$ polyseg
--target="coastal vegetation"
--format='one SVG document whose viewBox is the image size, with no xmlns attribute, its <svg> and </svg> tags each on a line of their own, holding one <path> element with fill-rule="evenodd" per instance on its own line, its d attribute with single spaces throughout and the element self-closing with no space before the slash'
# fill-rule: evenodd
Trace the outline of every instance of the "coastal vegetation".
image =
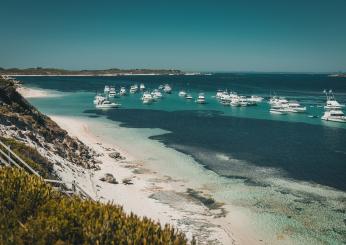
<svg viewBox="0 0 346 245">
<path fill-rule="evenodd" d="M 105 204 L 88 200 L 83 200 L 76 196 L 70 197 L 58 192 L 48 185 L 40 178 L 18 169 L 3 167 L 0 170 L 0 244 L 187 244 L 188 241 L 185 235 L 168 225 L 163 226 L 147 218 L 141 218 L 133 214 L 126 214 L 121 207 L 110 203 Z"/>
<path fill-rule="evenodd" d="M 167 75 L 172 74 L 179 75 L 184 73 L 180 70 L 172 69 L 120 69 L 116 68 L 97 70 L 70 70 L 51 68 L 44 68 L 40 67 L 32 68 L 27 68 L 23 69 L 15 68 L 5 69 L 0 67 L 0 75 L 82 75 L 95 76 L 110 75 L 133 74 L 150 74 Z"/>
</svg>

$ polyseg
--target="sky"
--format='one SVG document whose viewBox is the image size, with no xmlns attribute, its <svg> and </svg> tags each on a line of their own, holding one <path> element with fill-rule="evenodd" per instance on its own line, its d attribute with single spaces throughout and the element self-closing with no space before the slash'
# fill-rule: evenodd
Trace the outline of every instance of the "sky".
<svg viewBox="0 0 346 245">
<path fill-rule="evenodd" d="M 0 67 L 50 67 L 70 69 L 141 68 L 170 68 L 188 71 L 248 71 L 271 72 L 319 72 L 346 71 L 346 0 L 258 0 L 198 1 L 138 0 L 109 1 L 103 0 L 29 0 L 0 0 Z"/>
</svg>

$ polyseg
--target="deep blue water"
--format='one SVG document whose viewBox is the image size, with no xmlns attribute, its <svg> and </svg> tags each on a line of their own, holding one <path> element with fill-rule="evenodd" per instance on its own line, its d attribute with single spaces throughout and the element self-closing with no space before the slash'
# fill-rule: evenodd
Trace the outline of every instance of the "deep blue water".
<svg viewBox="0 0 346 245">
<path fill-rule="evenodd" d="M 232 159 L 241 160 L 251 165 L 278 169 L 280 173 L 286 177 L 325 185 L 346 191 L 346 127 L 330 123 L 325 124 L 318 118 L 313 121 L 305 115 L 296 115 L 281 117 L 279 121 L 269 114 L 267 105 L 242 110 L 223 107 L 209 97 L 209 104 L 203 107 L 179 101 L 178 95 L 172 94 L 159 104 L 144 107 L 139 101 L 139 95 L 122 99 L 123 109 L 117 110 L 102 111 L 91 109 L 92 96 L 78 100 L 88 106 L 78 106 L 80 111 L 92 115 L 104 115 L 112 120 L 121 122 L 123 127 L 144 128 L 160 128 L 172 132 L 166 134 L 152 137 L 180 151 L 190 154 L 207 168 L 212 170 L 220 175 L 232 178 L 245 177 L 238 175 L 232 163 Z M 91 92 L 102 91 L 105 84 L 115 84 L 117 88 L 121 86 L 128 86 L 133 83 L 145 83 L 147 87 L 155 88 L 162 83 L 171 83 L 175 92 L 182 88 L 195 93 L 202 91 L 212 94 L 218 89 L 231 89 L 243 94 L 255 94 L 267 97 L 274 91 L 278 94 L 297 99 L 308 107 L 309 113 L 321 116 L 322 110 L 320 106 L 326 101 L 322 93 L 323 89 L 332 89 L 337 92 L 337 100 L 342 103 L 346 103 L 346 78 L 336 78 L 318 74 L 311 75 L 297 74 L 218 74 L 210 76 L 138 76 L 116 77 L 25 77 L 21 78 L 27 85 L 66 92 L 84 91 Z M 55 106 L 61 104 L 61 108 L 73 106 L 68 98 L 63 99 L 50 99 Z M 229 156 L 231 160 L 216 159 L 215 154 L 221 154 Z M 41 101 L 39 108 L 44 108 L 46 103 Z M 246 114 L 252 114 L 251 118 L 246 118 Z"/>
<path fill-rule="evenodd" d="M 191 155 L 208 168 L 223 176 L 232 177 L 244 177 L 235 175 L 236 172 L 232 169 L 232 161 L 219 161 L 212 157 L 205 157 L 205 155 L 214 155 L 218 153 L 222 153 L 258 166 L 277 168 L 283 170 L 283 175 L 290 178 L 314 182 L 346 191 L 346 129 L 319 126 L 302 123 L 292 123 L 266 120 L 250 119 L 224 116 L 216 111 L 176 111 L 170 112 L 154 110 L 147 110 L 125 109 L 123 110 L 101 111 L 85 111 L 92 114 L 105 115 L 111 120 L 122 122 L 121 126 L 135 128 L 160 128 L 172 132 L 165 134 L 151 137 L 162 142 L 169 146 Z"/>
</svg>

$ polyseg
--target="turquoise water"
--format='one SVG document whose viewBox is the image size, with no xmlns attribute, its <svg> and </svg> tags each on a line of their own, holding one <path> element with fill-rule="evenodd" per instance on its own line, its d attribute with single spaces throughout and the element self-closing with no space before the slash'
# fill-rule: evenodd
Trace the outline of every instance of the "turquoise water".
<svg viewBox="0 0 346 245">
<path fill-rule="evenodd" d="M 206 170 L 216 174 L 218 180 L 204 180 L 217 199 L 242 208 L 252 216 L 256 227 L 263 233 L 266 227 L 275 234 L 286 237 L 299 244 L 341 244 L 346 241 L 346 193 L 346 125 L 342 124 L 322 121 L 324 98 L 323 89 L 335 89 L 337 101 L 346 103 L 346 78 L 330 78 L 325 75 L 277 74 L 218 74 L 211 76 L 150 76 L 128 77 L 25 77 L 21 78 L 27 86 L 56 90 L 59 96 L 33 99 L 29 100 L 42 111 L 52 115 L 65 115 L 89 117 L 95 120 L 118 124 L 123 128 L 143 130 L 149 129 L 162 129 L 164 133 L 150 136 L 150 140 L 158 141 L 169 147 L 192 157 Z M 103 89 L 104 85 L 127 86 L 135 82 L 144 84 L 150 88 L 156 88 L 160 84 L 167 82 L 173 86 L 173 93 L 156 103 L 145 105 L 141 104 L 140 93 L 117 99 L 122 105 L 122 109 L 104 111 L 95 109 L 92 101 L 96 91 Z M 273 115 L 269 113 L 269 105 L 265 102 L 253 107 L 237 108 L 220 105 L 213 96 L 218 88 L 232 90 L 245 95 L 255 94 L 268 98 L 271 92 L 297 100 L 307 107 L 307 114 Z M 178 96 L 179 89 L 185 89 L 195 97 L 200 92 L 205 92 L 207 105 L 200 105 L 183 99 Z M 308 115 L 315 115 L 319 118 L 309 118 Z M 186 166 L 185 171 L 194 171 Z"/>
</svg>

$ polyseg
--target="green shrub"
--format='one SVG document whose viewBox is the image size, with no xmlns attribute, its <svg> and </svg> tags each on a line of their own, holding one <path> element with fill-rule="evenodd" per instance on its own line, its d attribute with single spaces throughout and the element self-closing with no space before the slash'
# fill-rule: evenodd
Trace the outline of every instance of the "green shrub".
<svg viewBox="0 0 346 245">
<path fill-rule="evenodd" d="M 20 169 L 4 168 L 0 168 L 0 244 L 175 244 L 188 244 L 185 235 L 168 225 L 162 227 L 157 223 L 147 218 L 140 218 L 133 214 L 126 214 L 121 207 L 110 203 L 104 204 L 87 200 L 82 200 L 76 196 L 70 197 L 64 195 L 54 190 L 44 182 L 41 178 L 28 174 Z"/>
<path fill-rule="evenodd" d="M 8 138 L 0 137 L 0 140 L 6 144 L 8 146 L 10 146 L 11 150 L 14 152 L 29 165 L 34 169 L 39 172 L 42 177 L 46 178 L 50 178 L 52 177 L 53 169 L 53 164 L 41 155 L 39 153 L 37 150 L 22 143 L 16 140 Z M 8 152 L 1 145 L 0 147 L 3 151 Z"/>
</svg>

